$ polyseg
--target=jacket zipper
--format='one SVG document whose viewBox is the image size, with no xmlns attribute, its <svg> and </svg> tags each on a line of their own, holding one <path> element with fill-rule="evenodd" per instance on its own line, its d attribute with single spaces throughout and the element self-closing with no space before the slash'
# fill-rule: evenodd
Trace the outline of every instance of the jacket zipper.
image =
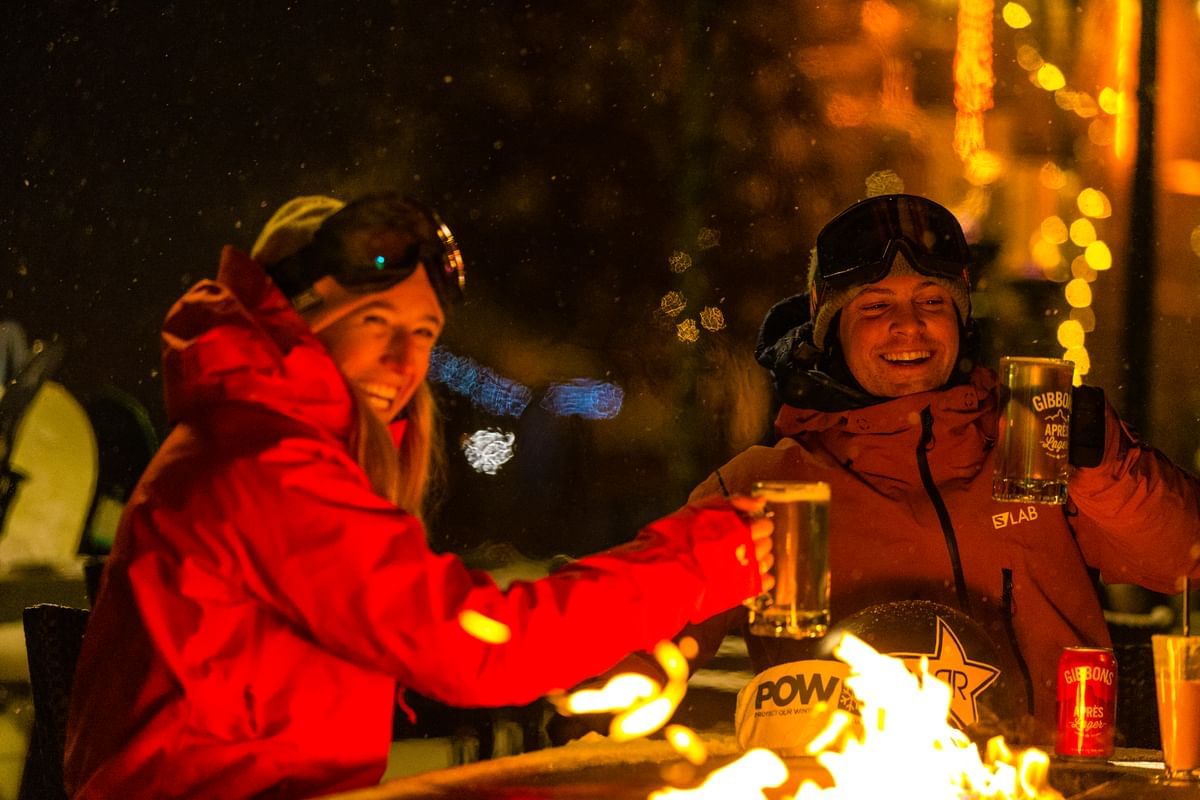
<svg viewBox="0 0 1200 800">
<path fill-rule="evenodd" d="M 1001 602 L 1003 618 L 1010 646 L 1024 681 L 1026 692 L 1027 709 L 1029 714 L 1033 714 L 1034 709 L 1032 680 L 1028 666 L 1022 655 L 1016 635 L 1013 604 L 1013 572 L 1011 568 L 1002 568 L 1002 598 Z"/>
<path fill-rule="evenodd" d="M 941 496 L 934 483 L 927 456 L 927 448 L 932 438 L 932 428 L 933 418 L 931 410 L 927 405 L 921 413 L 922 430 L 916 453 L 920 473 L 923 485 L 933 505 L 941 526 L 953 572 L 958 603 L 962 611 L 970 615 L 970 604 L 956 538 L 951 519 Z"/>
</svg>

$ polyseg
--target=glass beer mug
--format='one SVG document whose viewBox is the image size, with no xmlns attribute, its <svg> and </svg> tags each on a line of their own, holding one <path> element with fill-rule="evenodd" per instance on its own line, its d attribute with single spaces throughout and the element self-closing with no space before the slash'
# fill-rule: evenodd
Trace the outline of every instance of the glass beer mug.
<svg viewBox="0 0 1200 800">
<path fill-rule="evenodd" d="M 747 601 L 750 632 L 761 636 L 802 639 L 823 636 L 829 627 L 829 571 L 828 546 L 830 486 L 822 482 L 765 481 L 755 483 L 751 495 L 767 500 L 765 512 L 773 518 L 774 589 Z"/>
<path fill-rule="evenodd" d="M 1074 367 L 1073 362 L 1048 358 L 1002 357 L 1000 361 L 1000 416 L 992 494 L 997 501 L 1060 504 L 1066 502 L 1069 471 L 1069 435 Z"/>
</svg>

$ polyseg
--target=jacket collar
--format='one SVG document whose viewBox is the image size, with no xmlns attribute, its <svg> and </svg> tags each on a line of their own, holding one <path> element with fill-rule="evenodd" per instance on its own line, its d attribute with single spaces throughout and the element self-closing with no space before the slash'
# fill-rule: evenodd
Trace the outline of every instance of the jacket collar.
<svg viewBox="0 0 1200 800">
<path fill-rule="evenodd" d="M 866 407 L 834 411 L 801 408 L 790 405 L 783 405 L 776 418 L 775 429 L 777 436 L 794 437 L 803 433 L 827 430 L 847 430 L 855 432 L 893 433 L 910 428 L 919 423 L 919 415 L 928 406 L 937 417 L 946 414 L 973 415 L 986 409 L 995 407 L 996 375 L 988 368 L 976 367 L 966 384 L 886 400 Z"/>
</svg>

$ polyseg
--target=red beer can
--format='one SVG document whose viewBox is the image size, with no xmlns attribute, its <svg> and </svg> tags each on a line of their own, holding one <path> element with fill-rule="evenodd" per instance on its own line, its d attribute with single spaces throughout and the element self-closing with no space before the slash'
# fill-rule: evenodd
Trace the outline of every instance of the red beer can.
<svg viewBox="0 0 1200 800">
<path fill-rule="evenodd" d="M 1057 754 L 1068 757 L 1107 758 L 1113 754 L 1117 687 L 1117 665 L 1111 648 L 1085 647 L 1066 647 L 1059 661 L 1057 687 L 1057 732 L 1055 750 Z"/>
</svg>

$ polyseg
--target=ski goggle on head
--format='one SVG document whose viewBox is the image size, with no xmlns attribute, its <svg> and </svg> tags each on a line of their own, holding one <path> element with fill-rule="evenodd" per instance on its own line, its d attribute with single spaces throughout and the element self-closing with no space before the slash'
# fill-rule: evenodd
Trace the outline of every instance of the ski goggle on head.
<svg viewBox="0 0 1200 800">
<path fill-rule="evenodd" d="M 322 301 L 313 290 L 314 283 L 322 277 L 330 276 L 351 292 L 363 294 L 386 290 L 411 276 L 422 265 L 444 310 L 462 298 L 465 287 L 465 264 L 454 235 L 433 209 L 397 193 L 387 192 L 367 195 L 352 201 L 323 221 L 310 242 L 298 252 L 270 267 L 272 278 L 299 311 L 314 307 Z"/>
<path fill-rule="evenodd" d="M 962 281 L 969 287 L 970 250 L 958 220 L 948 209 L 926 198 L 903 194 L 875 196 L 861 201 L 843 211 L 823 227 L 816 239 L 816 261 L 810 296 L 813 317 L 824 302 L 833 293 L 882 280 L 888 274 L 897 253 L 903 253 L 916 272 L 932 277 Z"/>
</svg>

